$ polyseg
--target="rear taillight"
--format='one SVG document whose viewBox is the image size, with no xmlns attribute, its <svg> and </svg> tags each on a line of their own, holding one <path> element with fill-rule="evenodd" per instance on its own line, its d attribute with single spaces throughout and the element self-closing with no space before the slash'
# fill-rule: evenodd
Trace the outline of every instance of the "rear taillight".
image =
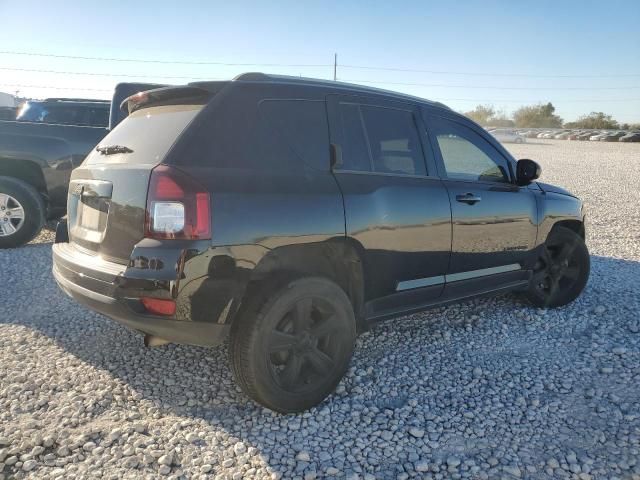
<svg viewBox="0 0 640 480">
<path fill-rule="evenodd" d="M 160 239 L 190 239 L 194 240 L 211 238 L 211 210 L 209 193 L 193 179 L 181 171 L 165 165 L 159 165 L 152 170 L 147 197 L 147 204 L 145 228 L 145 237 Z"/>
</svg>

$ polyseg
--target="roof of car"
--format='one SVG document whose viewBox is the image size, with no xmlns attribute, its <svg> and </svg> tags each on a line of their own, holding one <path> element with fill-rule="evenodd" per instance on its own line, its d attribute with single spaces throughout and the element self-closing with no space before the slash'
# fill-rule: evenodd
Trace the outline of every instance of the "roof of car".
<svg viewBox="0 0 640 480">
<path fill-rule="evenodd" d="M 63 105 L 74 106 L 92 106 L 109 107 L 111 101 L 105 100 L 94 99 L 74 98 L 47 98 L 43 100 L 28 100 L 27 102 L 31 104 Z"/>
<path fill-rule="evenodd" d="M 232 82 L 266 83 L 299 85 L 313 87 L 319 87 L 343 90 L 352 93 L 369 93 L 388 96 L 403 100 L 415 101 L 449 109 L 449 107 L 441 103 L 410 95 L 383 89 L 355 84 L 329 80 L 282 75 L 267 74 L 259 72 L 247 72 L 239 75 L 232 79 Z M 208 82 L 196 82 L 197 85 L 202 86 Z M 218 84 L 220 82 L 210 82 Z"/>
</svg>

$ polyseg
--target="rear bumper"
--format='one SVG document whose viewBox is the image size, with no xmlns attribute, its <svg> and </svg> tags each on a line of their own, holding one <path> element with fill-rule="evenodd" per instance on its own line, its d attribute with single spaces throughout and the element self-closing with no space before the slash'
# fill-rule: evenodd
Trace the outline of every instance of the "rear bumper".
<svg viewBox="0 0 640 480">
<path fill-rule="evenodd" d="M 230 325 L 216 322 L 197 322 L 186 318 L 178 319 L 146 314 L 139 298 L 143 292 L 149 292 L 150 296 L 164 296 L 169 299 L 170 283 L 153 279 L 126 278 L 126 266 L 104 261 L 75 250 L 66 243 L 55 243 L 53 247 L 53 275 L 60 288 L 68 295 L 78 302 L 127 326 L 143 333 L 155 336 L 174 343 L 208 346 L 218 345 L 228 336 Z"/>
</svg>

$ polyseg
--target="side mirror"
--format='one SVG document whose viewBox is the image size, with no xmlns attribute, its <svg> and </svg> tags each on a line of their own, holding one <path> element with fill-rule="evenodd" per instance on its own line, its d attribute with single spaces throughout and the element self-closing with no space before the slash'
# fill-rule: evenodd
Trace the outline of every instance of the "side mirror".
<svg viewBox="0 0 640 480">
<path fill-rule="evenodd" d="M 517 161 L 516 170 L 516 181 L 518 185 L 524 186 L 528 185 L 533 181 L 537 179 L 541 176 L 542 170 L 541 166 L 536 162 L 532 160 L 528 159 L 521 159 Z"/>
</svg>

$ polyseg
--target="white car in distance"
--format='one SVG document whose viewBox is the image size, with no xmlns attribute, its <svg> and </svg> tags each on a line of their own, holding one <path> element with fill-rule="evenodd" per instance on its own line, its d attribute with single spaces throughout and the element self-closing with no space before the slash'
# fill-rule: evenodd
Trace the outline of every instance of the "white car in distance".
<svg viewBox="0 0 640 480">
<path fill-rule="evenodd" d="M 495 129 L 490 132 L 496 139 L 502 143 L 522 143 L 526 141 L 526 137 L 519 135 L 515 130 L 509 129 Z"/>
</svg>

